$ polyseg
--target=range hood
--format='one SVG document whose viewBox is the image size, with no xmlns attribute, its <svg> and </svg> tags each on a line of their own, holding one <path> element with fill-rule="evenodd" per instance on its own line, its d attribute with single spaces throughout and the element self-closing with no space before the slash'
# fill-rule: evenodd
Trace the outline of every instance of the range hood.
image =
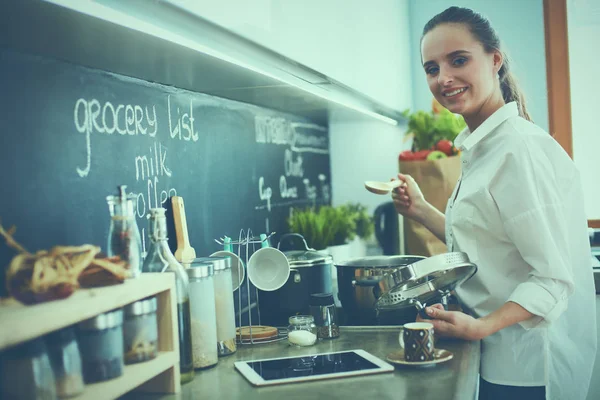
<svg viewBox="0 0 600 400">
<path fill-rule="evenodd" d="M 377 119 L 395 125 L 405 122 L 401 113 L 325 75 L 165 1 L 129 0 L 54 0 L 42 1 L 7 0 L 0 5 L 0 45 L 19 51 L 42 55 L 77 64 L 176 87 L 300 115 L 325 126 L 333 113 L 347 120 Z"/>
</svg>

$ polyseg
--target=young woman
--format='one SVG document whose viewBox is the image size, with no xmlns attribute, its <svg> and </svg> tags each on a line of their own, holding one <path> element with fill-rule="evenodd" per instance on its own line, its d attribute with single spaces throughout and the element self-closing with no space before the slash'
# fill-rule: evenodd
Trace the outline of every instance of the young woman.
<svg viewBox="0 0 600 400">
<path fill-rule="evenodd" d="M 449 110 L 464 117 L 468 127 L 455 139 L 455 146 L 461 151 L 462 173 L 443 215 L 425 200 L 418 186 L 409 175 L 398 174 L 407 184 L 393 192 L 392 196 L 398 212 L 421 223 L 447 244 L 448 251 L 464 251 L 478 267 L 478 273 L 455 291 L 466 313 L 446 311 L 439 304 L 426 308 L 437 334 L 471 340 L 481 340 L 480 399 L 586 399 L 596 352 L 595 297 L 586 217 L 579 174 L 570 158 L 550 135 L 532 123 L 523 98 L 510 72 L 509 60 L 501 49 L 499 39 L 486 18 L 466 8 L 451 7 L 433 18 L 426 24 L 421 41 L 422 64 L 429 87 L 436 100 Z"/>
</svg>

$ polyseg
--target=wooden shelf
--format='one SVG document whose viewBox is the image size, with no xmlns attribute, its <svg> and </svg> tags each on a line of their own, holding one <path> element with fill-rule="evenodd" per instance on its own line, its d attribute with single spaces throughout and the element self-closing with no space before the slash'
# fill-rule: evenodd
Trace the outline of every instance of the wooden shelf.
<svg viewBox="0 0 600 400">
<path fill-rule="evenodd" d="M 166 291 L 174 287 L 174 277 L 169 274 L 143 274 L 138 278 L 129 280 L 119 285 L 90 289 L 80 289 L 68 298 L 29 306 L 20 303 L 13 299 L 0 301 L 0 350 L 46 334 L 61 328 L 69 326 L 107 311 L 119 308 L 134 301 Z"/>
<path fill-rule="evenodd" d="M 157 376 L 171 368 L 179 362 L 179 356 L 173 352 L 160 352 L 157 358 L 149 361 L 125 366 L 123 374 L 119 377 L 111 380 L 86 385 L 84 393 L 72 399 L 113 399 L 118 397 L 143 384 L 152 378 Z"/>
<path fill-rule="evenodd" d="M 119 308 L 136 301 L 151 296 L 157 296 L 158 345 L 159 355 L 154 360 L 125 366 L 123 375 L 115 379 L 85 386 L 85 391 L 76 399 L 111 399 L 116 398 L 134 389 L 141 391 L 156 393 L 176 393 L 180 391 L 179 350 L 175 287 L 175 275 L 168 273 L 144 273 L 138 278 L 129 280 L 119 285 L 90 289 L 80 289 L 66 299 L 26 306 L 12 299 L 0 301 L 0 351 L 7 348 L 47 334 L 53 331 L 66 327 L 108 311 Z"/>
</svg>

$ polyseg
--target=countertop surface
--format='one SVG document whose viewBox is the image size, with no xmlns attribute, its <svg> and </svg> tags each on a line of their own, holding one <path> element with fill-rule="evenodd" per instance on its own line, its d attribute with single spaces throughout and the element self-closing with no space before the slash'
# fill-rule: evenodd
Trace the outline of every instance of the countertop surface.
<svg viewBox="0 0 600 400">
<path fill-rule="evenodd" d="M 242 399 L 246 400 L 319 399 L 341 399 L 345 400 L 367 396 L 379 400 L 389 399 L 400 400 L 404 399 L 435 400 L 474 399 L 477 385 L 480 350 L 479 342 L 443 339 L 436 342 L 436 347 L 452 351 L 454 358 L 446 362 L 430 366 L 396 366 L 394 373 L 386 373 L 281 385 L 266 387 L 253 387 L 234 367 L 234 361 L 291 356 L 297 356 L 356 349 L 362 349 L 384 360 L 387 354 L 398 349 L 398 327 L 341 327 L 340 338 L 320 341 L 314 346 L 301 348 L 290 346 L 286 340 L 271 343 L 238 345 L 238 351 L 233 355 L 219 359 L 219 363 L 215 367 L 205 370 L 197 370 L 194 380 L 183 385 L 181 393 L 177 395 L 143 395 L 134 391 L 123 399 Z"/>
</svg>

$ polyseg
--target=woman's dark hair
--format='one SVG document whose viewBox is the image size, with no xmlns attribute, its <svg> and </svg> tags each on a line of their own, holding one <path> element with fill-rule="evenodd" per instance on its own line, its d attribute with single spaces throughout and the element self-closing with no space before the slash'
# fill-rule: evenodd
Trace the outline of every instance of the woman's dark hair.
<svg viewBox="0 0 600 400">
<path fill-rule="evenodd" d="M 422 38 L 429 32 L 439 25 L 448 23 L 463 24 L 467 26 L 474 37 L 482 44 L 485 51 L 491 53 L 498 50 L 503 56 L 503 64 L 498 73 L 499 75 L 501 91 L 505 102 L 517 101 L 520 116 L 532 122 L 532 120 L 527 111 L 524 96 L 510 70 L 510 62 L 506 53 L 501 50 L 501 44 L 498 36 L 487 18 L 471 9 L 453 6 L 438 14 L 428 21 L 423 30 Z"/>
</svg>

